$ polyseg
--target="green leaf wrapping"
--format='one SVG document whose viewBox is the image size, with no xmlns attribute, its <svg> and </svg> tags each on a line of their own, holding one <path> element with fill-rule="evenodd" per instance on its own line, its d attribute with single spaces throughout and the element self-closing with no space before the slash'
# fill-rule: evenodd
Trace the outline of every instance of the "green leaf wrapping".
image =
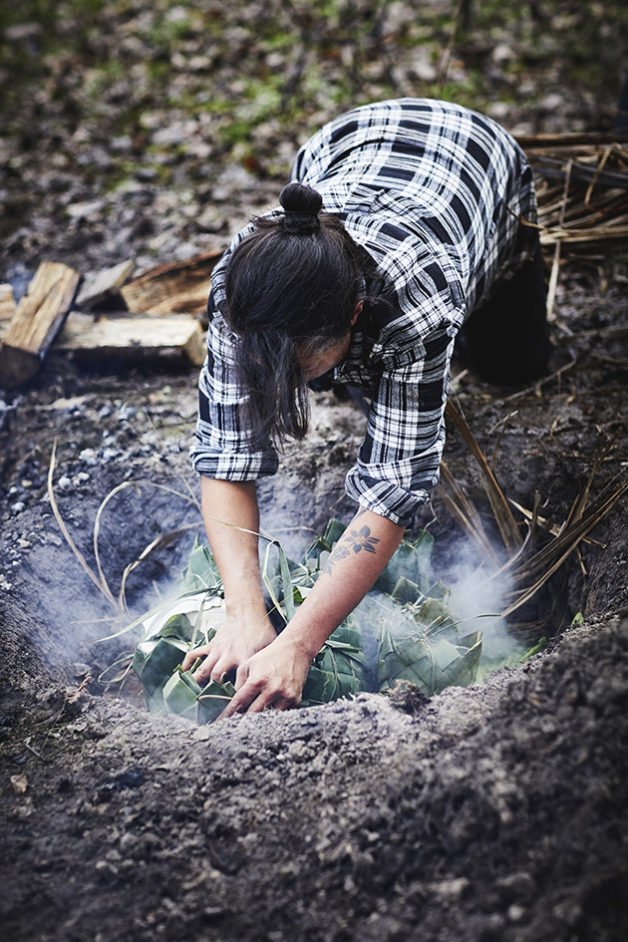
<svg viewBox="0 0 628 942">
<path fill-rule="evenodd" d="M 360 692 L 367 689 L 367 670 L 366 660 L 361 650 L 362 639 L 358 630 L 344 623 L 330 636 L 314 660 L 309 672 L 303 689 L 301 705 L 308 706 L 325 703 Z"/>
<path fill-rule="evenodd" d="M 186 614 L 179 613 L 171 616 L 164 625 L 153 637 L 158 638 L 167 638 L 171 637 L 180 639 L 191 643 L 196 634 L 196 630 L 189 618 Z"/>
<path fill-rule="evenodd" d="M 416 633 L 396 640 L 387 628 L 383 627 L 379 643 L 377 677 L 379 692 L 391 691 L 400 681 L 418 686 L 428 697 L 440 692 L 446 687 L 452 685 L 465 686 L 475 681 L 481 653 L 482 635 L 480 631 L 458 639 L 456 644 L 444 638 L 431 639 L 417 623 Z"/>
<path fill-rule="evenodd" d="M 379 606 L 363 605 L 334 631 L 312 662 L 302 694 L 302 706 L 321 704 L 370 689 L 386 692 L 399 683 L 413 683 L 429 696 L 452 684 L 467 684 L 475 681 L 481 650 L 481 631 L 461 638 L 459 629 L 446 604 L 448 592 L 442 584 L 431 581 L 430 563 L 433 538 L 424 531 L 414 542 L 403 541 L 375 585 L 389 599 Z M 196 607 L 193 612 L 173 614 L 150 638 L 138 644 L 132 664 L 142 684 L 148 709 L 179 714 L 202 723 L 214 722 L 236 691 L 232 684 L 208 683 L 202 690 L 190 673 L 183 673 L 179 666 L 189 648 L 210 641 L 216 631 L 201 618 Z M 347 528 L 339 521 L 331 518 L 322 537 L 317 538 L 306 551 L 301 564 L 288 559 L 279 545 L 274 573 L 269 577 L 265 563 L 264 579 L 272 599 L 288 620 L 318 579 L 332 550 Z M 207 546 L 196 543 L 190 555 L 184 574 L 182 593 L 189 600 L 191 592 L 202 592 L 199 610 L 223 595 L 217 567 Z M 363 651 L 365 632 L 377 638 L 376 677 L 371 677 Z M 390 598 L 396 599 L 393 632 L 390 623 Z"/>
<path fill-rule="evenodd" d="M 167 712 L 185 716 L 191 719 L 196 719 L 198 697 L 201 692 L 201 688 L 193 678 L 191 672 L 182 672 L 179 667 L 167 681 L 163 689 L 163 699 Z"/>
<path fill-rule="evenodd" d="M 171 675 L 173 670 L 181 663 L 188 649 L 187 642 L 174 637 L 168 637 L 139 643 L 133 660 L 133 666 L 145 690 L 148 697 L 153 697 L 156 691 L 162 688 L 167 678 Z"/>
<path fill-rule="evenodd" d="M 181 589 L 182 593 L 186 592 L 207 590 L 222 593 L 222 583 L 217 566 L 208 546 L 196 542 L 189 556 L 187 565 L 183 574 L 183 580 Z"/>
<path fill-rule="evenodd" d="M 434 541 L 432 536 L 425 530 L 412 542 L 403 540 L 395 553 L 376 581 L 374 588 L 378 591 L 388 594 L 392 594 L 398 581 L 404 579 L 415 584 L 423 595 L 430 592 L 432 546 Z"/>
<path fill-rule="evenodd" d="M 235 688 L 230 682 L 220 683 L 211 680 L 202 690 L 197 699 L 197 722 L 205 724 L 214 722 L 218 717 L 235 693 Z"/>
</svg>

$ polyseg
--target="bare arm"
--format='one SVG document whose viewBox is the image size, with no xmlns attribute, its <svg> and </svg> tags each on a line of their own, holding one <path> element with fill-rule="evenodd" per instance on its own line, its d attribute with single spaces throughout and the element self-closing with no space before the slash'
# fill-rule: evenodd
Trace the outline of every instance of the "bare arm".
<svg viewBox="0 0 628 942">
<path fill-rule="evenodd" d="M 187 670 L 198 656 L 207 656 L 194 675 L 197 681 L 203 682 L 209 678 L 219 681 L 223 674 L 245 662 L 252 655 L 273 641 L 277 636 L 266 614 L 259 564 L 257 531 L 259 527 L 259 513 L 254 482 L 239 483 L 202 477 L 202 509 L 209 542 L 223 582 L 227 617 L 213 641 L 188 653 L 183 662 L 183 669 Z"/>
<path fill-rule="evenodd" d="M 324 572 L 288 625 L 275 641 L 239 667 L 236 682 L 237 693 L 224 711 L 224 717 L 239 711 L 257 712 L 273 705 L 281 709 L 298 703 L 311 661 L 327 638 L 368 592 L 400 543 L 404 528 L 366 509 L 360 509 L 335 548 Z"/>
</svg>

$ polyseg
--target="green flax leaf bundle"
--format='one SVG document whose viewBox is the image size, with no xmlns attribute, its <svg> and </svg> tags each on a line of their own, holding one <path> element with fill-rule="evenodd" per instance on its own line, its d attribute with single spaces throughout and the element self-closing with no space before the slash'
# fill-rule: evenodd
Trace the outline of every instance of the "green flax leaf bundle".
<svg viewBox="0 0 628 942">
<path fill-rule="evenodd" d="M 364 691 L 387 692 L 401 683 L 414 684 L 429 696 L 452 684 L 467 684 L 475 681 L 481 650 L 481 631 L 462 638 L 456 621 L 447 608 L 447 588 L 431 581 L 430 568 L 432 537 L 424 531 L 414 542 L 404 541 L 376 582 L 375 591 L 387 604 L 368 607 L 362 604 L 330 636 L 312 662 L 302 694 L 302 706 L 319 705 Z M 175 713 L 201 723 L 214 722 L 235 692 L 233 685 L 210 682 L 203 688 L 180 666 L 187 651 L 211 640 L 225 616 L 222 585 L 215 561 L 207 546 L 196 543 L 190 555 L 183 577 L 181 597 L 169 608 L 165 622 L 163 613 L 145 623 L 147 636 L 138 644 L 132 664 L 143 686 L 146 704 L 150 711 Z M 307 549 L 300 564 L 290 560 L 276 542 L 277 560 L 271 572 L 268 553 L 262 569 L 271 609 L 286 624 L 320 577 L 338 540 L 342 538 L 346 526 L 332 518 L 324 533 Z M 365 638 L 376 638 L 377 662 L 374 668 L 365 655 Z"/>
</svg>

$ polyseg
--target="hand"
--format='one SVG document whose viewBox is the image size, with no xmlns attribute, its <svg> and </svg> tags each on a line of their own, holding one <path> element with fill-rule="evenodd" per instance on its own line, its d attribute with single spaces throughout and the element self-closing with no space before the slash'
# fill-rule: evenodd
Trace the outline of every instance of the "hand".
<svg viewBox="0 0 628 942">
<path fill-rule="evenodd" d="M 280 635 L 274 642 L 253 656 L 238 668 L 236 679 L 236 693 L 218 719 L 227 718 L 237 712 L 260 712 L 267 708 L 272 707 L 283 710 L 299 704 L 303 688 L 311 662 L 309 654 L 303 651 L 288 639 Z"/>
<path fill-rule="evenodd" d="M 188 652 L 182 663 L 182 669 L 187 671 L 198 657 L 206 658 L 194 673 L 194 678 L 200 685 L 210 679 L 219 682 L 223 676 L 233 668 L 238 668 L 247 662 L 250 657 L 272 643 L 276 638 L 276 633 L 267 617 L 263 615 L 244 619 L 230 616 L 219 629 L 212 641 Z"/>
</svg>

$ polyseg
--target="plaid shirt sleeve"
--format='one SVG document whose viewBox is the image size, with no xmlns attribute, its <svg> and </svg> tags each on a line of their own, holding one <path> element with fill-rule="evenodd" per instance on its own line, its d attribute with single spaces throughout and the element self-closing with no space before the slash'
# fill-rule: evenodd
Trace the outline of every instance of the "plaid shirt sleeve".
<svg viewBox="0 0 628 942">
<path fill-rule="evenodd" d="M 346 477 L 346 493 L 367 508 L 400 524 L 409 525 L 418 507 L 428 500 L 431 488 L 437 483 L 445 437 L 444 414 L 449 378 L 449 367 L 454 341 L 444 325 L 415 345 L 411 356 L 403 358 L 399 364 L 392 363 L 382 371 L 372 400 L 365 439 L 360 449 L 356 464 Z"/>
</svg>

